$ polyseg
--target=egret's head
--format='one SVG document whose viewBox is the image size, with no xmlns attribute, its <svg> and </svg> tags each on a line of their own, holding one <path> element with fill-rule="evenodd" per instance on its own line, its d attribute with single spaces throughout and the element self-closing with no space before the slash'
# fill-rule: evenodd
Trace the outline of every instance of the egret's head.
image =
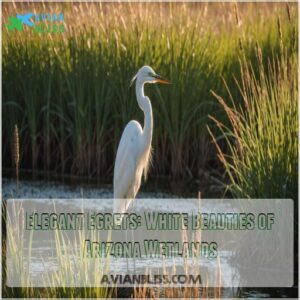
<svg viewBox="0 0 300 300">
<path fill-rule="evenodd" d="M 136 75 L 133 78 L 130 85 L 132 85 L 135 80 L 142 83 L 157 83 L 170 84 L 171 82 L 163 78 L 159 75 L 156 74 L 153 69 L 149 66 L 142 66 L 144 67 L 140 68 Z"/>
</svg>

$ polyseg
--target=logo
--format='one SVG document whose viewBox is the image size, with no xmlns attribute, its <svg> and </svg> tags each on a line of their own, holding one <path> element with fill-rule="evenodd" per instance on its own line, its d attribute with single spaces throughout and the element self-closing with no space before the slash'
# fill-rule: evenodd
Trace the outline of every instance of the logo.
<svg viewBox="0 0 300 300">
<path fill-rule="evenodd" d="M 45 13 L 37 14 L 30 12 L 23 15 L 17 13 L 15 17 L 9 17 L 8 20 L 9 21 L 6 25 L 9 32 L 16 31 L 23 31 L 25 27 L 30 28 L 35 33 L 61 33 L 65 31 L 64 24 L 64 17 L 63 13 L 56 14 L 54 13 L 49 14 Z"/>
</svg>

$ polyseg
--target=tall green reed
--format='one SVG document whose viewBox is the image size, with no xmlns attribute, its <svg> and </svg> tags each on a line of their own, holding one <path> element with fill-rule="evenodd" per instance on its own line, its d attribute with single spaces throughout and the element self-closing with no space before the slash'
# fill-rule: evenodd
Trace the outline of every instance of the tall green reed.
<svg viewBox="0 0 300 300">
<path fill-rule="evenodd" d="M 242 102 L 232 97 L 228 87 L 229 102 L 225 100 L 214 92 L 212 93 L 222 106 L 230 122 L 230 126 L 225 125 L 213 117 L 212 118 L 222 134 L 217 138 L 226 140 L 227 153 L 219 147 L 217 139 L 213 133 L 212 136 L 218 151 L 218 156 L 225 168 L 230 180 L 228 188 L 236 197 L 267 198 L 273 198 L 277 197 L 297 199 L 298 191 L 298 99 L 297 75 L 298 63 L 296 53 L 290 57 L 285 47 L 281 53 L 267 58 L 264 65 L 261 47 L 257 47 L 257 55 L 258 66 L 256 70 L 250 62 L 242 60 L 240 65 L 241 81 L 236 80 L 236 84 L 239 89 Z"/>
<path fill-rule="evenodd" d="M 104 285 L 100 286 L 102 275 L 109 270 L 110 258 L 104 258 L 103 261 L 98 260 L 94 260 L 84 255 L 84 242 L 87 237 L 85 232 L 79 231 L 70 236 L 64 230 L 56 230 L 49 234 L 49 240 L 54 244 L 51 244 L 54 259 L 52 262 L 55 266 L 54 270 L 46 267 L 49 257 L 44 262 L 36 245 L 37 238 L 33 236 L 39 233 L 37 231 L 31 230 L 29 234 L 24 236 L 25 228 L 25 214 L 21 202 L 14 202 L 10 208 L 11 214 L 6 213 L 6 204 L 3 210 L 6 214 L 4 220 L 6 224 L 6 234 L 3 241 L 6 251 L 3 260 L 4 260 L 3 269 L 4 274 L 2 294 L 6 297 L 49 298 L 63 297 L 72 299 L 77 297 L 88 298 L 109 298 L 116 295 L 116 287 L 112 285 L 109 287 Z M 42 263 L 44 271 L 37 274 L 33 272 L 35 263 Z M 96 240 L 100 240 L 100 233 L 93 232 L 90 237 Z M 36 286 L 38 282 L 33 280 L 33 276 L 39 276 L 40 287 Z M 82 283 L 82 287 L 77 287 L 78 283 Z M 52 255 L 45 253 L 45 255 Z"/>
<path fill-rule="evenodd" d="M 277 20 L 275 14 L 280 16 L 284 46 L 290 41 L 296 29 L 295 7 L 291 7 L 290 16 L 273 8 L 271 16 L 263 5 L 257 7 L 261 13 L 257 15 L 252 6 L 247 7 L 241 6 L 240 24 L 236 24 L 234 6 L 229 6 L 227 13 L 219 4 L 145 4 L 137 3 L 119 4 L 113 3 L 81 4 L 76 6 L 44 3 L 45 9 L 65 12 L 66 32 L 61 35 L 34 34 L 28 30 L 24 32 L 3 32 L 3 112 L 4 153 L 11 158 L 12 150 L 6 141 L 12 133 L 14 124 L 18 124 L 20 129 L 22 163 L 21 168 L 39 169 L 68 174 L 104 177 L 112 175 L 115 152 L 123 129 L 129 120 L 136 119 L 143 123 L 143 115 L 137 106 L 133 88 L 129 89 L 130 79 L 142 65 L 148 64 L 173 82 L 172 86 L 166 87 L 147 86 L 146 91 L 153 103 L 155 127 L 153 141 L 155 163 L 152 169 L 152 175 L 171 175 L 177 177 L 197 177 L 201 170 L 216 166 L 216 154 L 205 125 L 210 123 L 208 115 L 213 113 L 226 123 L 225 114 L 209 92 L 212 88 L 222 96 L 226 95 L 222 77 L 226 80 L 233 95 L 238 95 L 238 90 L 232 77 L 239 70 L 239 59 L 241 55 L 255 64 L 255 45 L 257 40 L 266 55 L 280 52 L 280 42 L 277 36 Z M 34 7 L 38 12 L 41 8 L 39 4 L 24 5 L 15 3 L 15 8 L 10 4 L 5 4 L 4 11 L 7 15 Z M 12 160 L 3 161 L 4 167 L 12 167 Z M 295 49 L 289 46 L 288 53 L 295 53 Z"/>
</svg>

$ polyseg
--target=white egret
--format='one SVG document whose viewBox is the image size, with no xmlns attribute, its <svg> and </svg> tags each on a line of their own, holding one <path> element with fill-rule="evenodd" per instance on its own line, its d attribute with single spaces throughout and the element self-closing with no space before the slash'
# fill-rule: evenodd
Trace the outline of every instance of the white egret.
<svg viewBox="0 0 300 300">
<path fill-rule="evenodd" d="M 152 105 L 149 98 L 144 95 L 144 85 L 147 83 L 159 83 L 170 84 L 169 81 L 156 74 L 152 68 L 148 66 L 143 66 L 132 79 L 131 84 L 136 80 L 136 94 L 138 105 L 144 113 L 144 128 L 137 121 L 132 120 L 126 125 L 121 138 L 117 152 L 114 170 L 114 178 L 113 182 L 114 196 L 114 213 L 125 213 L 129 205 L 136 195 L 140 187 L 142 175 L 146 181 L 149 166 L 149 162 L 151 159 L 151 146 L 153 127 Z"/>
</svg>

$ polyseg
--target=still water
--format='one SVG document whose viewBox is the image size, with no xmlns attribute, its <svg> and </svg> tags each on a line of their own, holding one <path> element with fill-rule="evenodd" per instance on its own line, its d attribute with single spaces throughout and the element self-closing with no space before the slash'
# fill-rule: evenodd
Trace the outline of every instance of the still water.
<svg viewBox="0 0 300 300">
<path fill-rule="evenodd" d="M 45 199 L 54 198 L 65 199 L 66 203 L 70 199 L 76 198 L 80 199 L 113 198 L 112 186 L 109 184 L 103 184 L 99 185 L 95 184 L 81 183 L 63 184 L 53 181 L 32 181 L 21 180 L 17 186 L 15 180 L 3 178 L 2 183 L 2 199 L 15 198 L 31 198 L 36 199 L 41 198 Z M 177 192 L 167 184 L 161 189 L 157 189 L 157 183 L 153 183 L 145 189 L 145 188 L 139 193 L 138 198 L 142 199 L 153 198 L 158 198 L 175 199 L 187 197 L 186 195 L 195 197 L 196 192 L 190 192 L 195 189 L 196 184 L 185 185 L 185 189 L 180 187 Z M 229 288 L 224 288 L 222 292 L 223 297 L 238 297 L 257 298 L 280 297 L 291 297 L 292 289 L 269 289 L 265 288 L 255 289 L 249 288 L 245 289 Z M 229 260 L 226 269 L 227 274 L 223 274 L 226 281 L 226 277 L 231 278 L 233 274 L 237 275 L 233 266 L 231 266 Z M 32 267 L 31 270 L 37 277 L 42 269 L 40 263 L 37 258 Z M 188 204 L 177 200 L 176 207 L 178 210 L 182 206 L 184 207 Z M 128 267 L 127 262 L 124 260 L 121 265 L 125 270 Z M 89 202 L 90 208 L 91 208 L 98 203 Z M 170 208 L 174 207 L 174 202 L 170 203 Z M 118 262 L 111 261 L 113 264 Z M 48 266 L 55 268 L 55 265 L 51 266 Z M 80 205 L 80 201 L 78 201 L 78 205 Z M 74 204 L 76 207 L 76 202 Z"/>
</svg>

